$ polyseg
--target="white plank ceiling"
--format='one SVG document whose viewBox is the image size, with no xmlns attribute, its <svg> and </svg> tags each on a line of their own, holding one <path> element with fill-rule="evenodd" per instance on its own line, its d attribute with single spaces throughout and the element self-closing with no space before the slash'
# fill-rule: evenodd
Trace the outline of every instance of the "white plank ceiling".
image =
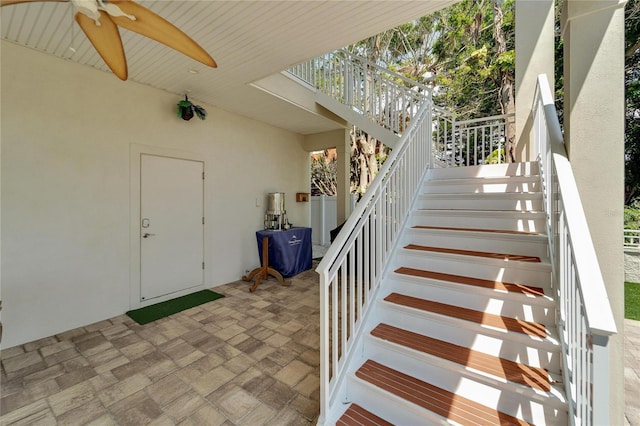
<svg viewBox="0 0 640 426">
<path fill-rule="evenodd" d="M 312 133 L 336 128 L 335 123 L 292 105 L 253 87 L 250 83 L 284 70 L 290 66 L 347 45 L 452 4 L 457 0 L 293 1 L 267 0 L 257 1 L 179 0 L 142 0 L 138 2 L 176 25 L 208 51 L 218 64 L 218 69 L 209 68 L 159 43 L 124 29 L 120 29 L 129 69 L 129 80 L 167 91 L 182 97 L 187 92 L 195 102 L 212 105 L 301 133 Z M 106 72 L 111 73 L 73 19 L 73 9 L 70 2 L 37 2 L 0 7 L 1 39 Z"/>
</svg>

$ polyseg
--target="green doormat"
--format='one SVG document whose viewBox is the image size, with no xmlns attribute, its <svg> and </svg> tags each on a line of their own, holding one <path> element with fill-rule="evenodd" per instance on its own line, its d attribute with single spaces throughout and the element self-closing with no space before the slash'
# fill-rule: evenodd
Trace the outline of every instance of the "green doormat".
<svg viewBox="0 0 640 426">
<path fill-rule="evenodd" d="M 224 297 L 224 295 L 208 290 L 203 290 L 197 292 L 139 309 L 126 312 L 126 314 L 139 324 L 143 325 L 165 317 L 202 304 Z"/>
</svg>

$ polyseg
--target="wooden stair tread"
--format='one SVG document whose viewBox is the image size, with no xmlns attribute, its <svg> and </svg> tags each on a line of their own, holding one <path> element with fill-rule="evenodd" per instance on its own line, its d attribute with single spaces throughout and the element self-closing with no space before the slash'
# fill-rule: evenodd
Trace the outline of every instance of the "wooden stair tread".
<svg viewBox="0 0 640 426">
<path fill-rule="evenodd" d="M 474 350 L 385 324 L 380 324 L 370 332 L 372 336 L 391 342 L 431 355 L 511 381 L 547 392 L 550 391 L 551 386 L 547 370 L 541 368 L 531 367 L 524 364 L 483 353 Z"/>
<path fill-rule="evenodd" d="M 351 403 L 349 407 L 336 423 L 336 426 L 394 426 L 392 424 L 359 406 L 359 405 Z"/>
<path fill-rule="evenodd" d="M 490 229 L 474 228 L 452 227 L 426 226 L 425 225 L 416 225 L 411 228 L 418 229 L 446 230 L 463 231 L 494 233 L 512 234 L 519 235 L 541 235 L 540 233 L 536 232 L 513 230 Z"/>
<path fill-rule="evenodd" d="M 540 323 L 516 319 L 446 304 L 401 294 L 393 292 L 383 299 L 391 303 L 393 303 L 438 314 L 473 322 L 480 324 L 542 338 L 546 338 L 546 326 Z"/>
<path fill-rule="evenodd" d="M 484 406 L 473 401 L 440 388 L 410 376 L 371 360 L 367 360 L 356 372 L 357 377 L 408 401 L 448 419 L 463 424 L 486 425 L 528 425 L 529 423 L 491 408 Z"/>
<path fill-rule="evenodd" d="M 518 261 L 540 263 L 541 259 L 535 256 L 516 255 L 510 254 L 485 252 L 437 247 L 425 246 L 413 244 L 409 244 L 404 247 L 406 249 L 441 253 L 454 254 L 487 258 L 498 259 L 512 261 Z"/>
<path fill-rule="evenodd" d="M 450 274 L 429 271 L 406 267 L 400 267 L 393 272 L 401 274 L 438 280 L 461 284 L 469 285 L 491 289 L 537 296 L 544 296 L 544 290 L 539 287 L 531 286 L 520 284 L 495 281 Z"/>
</svg>

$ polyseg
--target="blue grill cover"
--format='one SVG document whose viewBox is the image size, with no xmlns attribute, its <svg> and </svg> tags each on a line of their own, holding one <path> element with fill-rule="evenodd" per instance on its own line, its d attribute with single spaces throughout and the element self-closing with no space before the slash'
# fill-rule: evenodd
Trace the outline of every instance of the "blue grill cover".
<svg viewBox="0 0 640 426">
<path fill-rule="evenodd" d="M 282 274 L 284 278 L 291 277 L 312 268 L 312 229 L 304 227 L 296 227 L 288 230 L 276 231 L 264 230 L 256 232 L 257 243 L 261 266 L 263 262 L 262 255 L 262 241 L 263 237 L 268 237 L 268 256 L 269 266 L 275 269 Z"/>
</svg>

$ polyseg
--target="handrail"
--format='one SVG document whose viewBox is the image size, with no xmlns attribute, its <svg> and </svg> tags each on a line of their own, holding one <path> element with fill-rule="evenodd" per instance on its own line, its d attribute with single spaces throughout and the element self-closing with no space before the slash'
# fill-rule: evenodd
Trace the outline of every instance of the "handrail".
<svg viewBox="0 0 640 426">
<path fill-rule="evenodd" d="M 497 115 L 486 117 L 482 117 L 474 119 L 463 120 L 459 120 L 458 123 L 461 125 L 473 124 L 475 123 L 493 121 L 503 120 L 506 118 L 510 118 L 515 116 L 515 114 L 511 113 L 509 114 L 505 114 Z"/>
<path fill-rule="evenodd" d="M 456 146 L 459 151 L 458 156 L 466 166 L 491 163 L 492 164 L 500 164 L 506 162 L 505 151 L 505 145 L 507 138 L 507 128 L 510 121 L 514 119 L 515 113 L 506 114 L 461 121 L 456 121 L 454 138 L 455 136 Z"/>
<path fill-rule="evenodd" d="M 640 230 L 624 229 L 624 249 L 640 249 Z"/>
<path fill-rule="evenodd" d="M 396 134 L 402 134 L 408 122 L 412 120 L 420 105 L 431 97 L 431 88 L 413 81 L 400 74 L 388 70 L 368 60 L 344 50 L 340 50 L 289 68 L 287 72 L 303 82 L 314 87 Z M 507 139 L 507 124 L 514 118 L 514 114 L 506 114 L 467 120 L 456 120 L 456 115 L 442 108 L 433 106 L 433 115 L 434 161 L 445 167 L 452 167 L 505 162 L 505 143 Z"/>
<path fill-rule="evenodd" d="M 559 330 L 563 356 L 563 375 L 569 407 L 570 424 L 610 424 L 609 407 L 609 356 L 608 337 L 617 332 L 611 308 L 573 173 L 567 155 L 551 91 L 545 75 L 540 74 L 534 104 L 533 142 L 538 154 L 542 174 L 553 275 L 553 286 L 556 292 L 559 317 Z"/>
<path fill-rule="evenodd" d="M 418 112 L 420 105 L 431 98 L 431 88 L 413 81 L 402 75 L 388 70 L 364 58 L 359 57 L 344 50 L 339 50 L 304 63 L 290 67 L 287 72 L 360 114 L 396 134 L 401 135 Z"/>
<path fill-rule="evenodd" d="M 345 377 L 345 369 L 354 354 L 354 345 L 362 331 L 361 326 L 370 311 L 371 303 L 377 291 L 393 248 L 408 217 L 413 199 L 418 190 L 424 174 L 431 163 L 432 113 L 429 91 L 418 111 L 412 118 L 395 148 L 385 162 L 381 170 L 373 181 L 316 269 L 320 278 L 320 336 L 321 340 L 320 359 L 320 416 L 318 424 L 324 424 L 329 408 L 337 397 L 337 391 Z"/>
<path fill-rule="evenodd" d="M 447 167 L 468 166 L 492 163 L 499 164 L 505 162 L 505 143 L 507 139 L 507 127 L 510 121 L 514 119 L 514 114 L 505 114 L 467 120 L 457 120 L 454 114 L 443 109 L 434 107 L 435 112 L 434 117 L 434 156 L 439 163 Z"/>
<path fill-rule="evenodd" d="M 390 254 L 409 212 L 409 208 L 424 172 L 434 162 L 431 155 L 432 127 L 431 89 L 346 51 L 341 50 L 290 68 L 288 72 L 298 79 L 401 137 L 391 154 L 316 269 L 320 276 L 321 352 L 320 378 L 321 386 L 319 424 L 323 424 L 345 374 L 344 370 L 353 354 L 353 345 L 360 333 L 360 326 L 369 311 L 371 297 L 375 295 Z M 443 111 L 437 110 L 440 117 L 447 114 Z"/>
</svg>

